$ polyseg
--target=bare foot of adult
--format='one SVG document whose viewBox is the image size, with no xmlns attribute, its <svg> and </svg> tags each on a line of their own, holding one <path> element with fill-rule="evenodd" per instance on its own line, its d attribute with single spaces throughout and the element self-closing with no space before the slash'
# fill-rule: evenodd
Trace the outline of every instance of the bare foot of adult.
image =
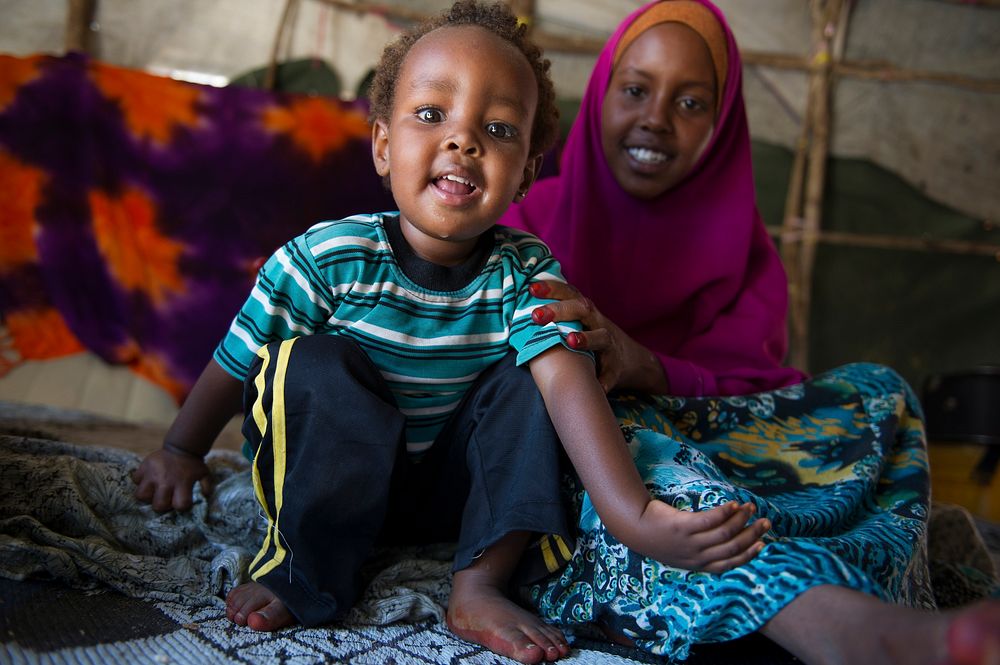
<svg viewBox="0 0 1000 665">
<path fill-rule="evenodd" d="M 993 600 L 979 603 L 957 613 L 951 621 L 948 631 L 948 641 L 949 665 L 1000 665 L 1000 601 Z"/>
<path fill-rule="evenodd" d="M 452 632 L 466 640 L 482 645 L 496 653 L 529 664 L 556 660 L 569 654 L 570 649 L 561 631 L 545 623 L 537 616 L 519 607 L 499 590 L 488 576 L 467 568 L 454 574 L 447 615 L 447 623 Z"/>
<path fill-rule="evenodd" d="M 296 623 L 294 616 L 289 612 L 281 600 L 271 591 L 259 583 L 249 582 L 234 588 L 226 597 L 226 613 L 228 619 L 241 626 L 246 626 L 258 631 L 269 632 L 278 630 Z"/>
</svg>

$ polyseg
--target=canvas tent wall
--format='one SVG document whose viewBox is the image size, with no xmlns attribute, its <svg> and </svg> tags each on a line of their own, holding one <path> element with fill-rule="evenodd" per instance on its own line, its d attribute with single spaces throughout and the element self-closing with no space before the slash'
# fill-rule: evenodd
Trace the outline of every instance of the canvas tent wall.
<svg viewBox="0 0 1000 665">
<path fill-rule="evenodd" d="M 1000 360 L 1000 186 L 997 177 L 1000 143 L 1000 3 L 929 0 L 717 0 L 733 27 L 746 59 L 745 85 L 762 211 L 783 252 L 791 282 L 793 361 L 814 371 L 854 359 L 892 364 L 917 385 L 930 373 Z M 325 0 L 172 0 L 1 0 L 0 52 L 22 55 L 82 46 L 111 64 L 220 84 L 275 60 L 314 58 L 337 72 L 343 96 L 355 94 L 385 43 L 412 17 L 448 7 L 448 0 L 418 0 L 374 3 Z M 536 0 L 516 3 L 551 56 L 558 94 L 570 102 L 581 95 L 598 47 L 622 17 L 643 3 L 638 0 Z"/>
</svg>

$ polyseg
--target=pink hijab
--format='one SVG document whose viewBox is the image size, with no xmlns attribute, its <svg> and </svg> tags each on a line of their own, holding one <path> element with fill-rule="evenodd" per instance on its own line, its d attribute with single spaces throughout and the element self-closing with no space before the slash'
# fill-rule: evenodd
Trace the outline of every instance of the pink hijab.
<svg viewBox="0 0 1000 665">
<path fill-rule="evenodd" d="M 697 0 L 712 11 L 724 29 L 729 57 L 725 88 L 714 135 L 700 161 L 683 182 L 653 201 L 637 200 L 620 189 L 604 158 L 600 134 L 603 98 L 610 79 L 615 47 L 629 25 L 655 3 L 650 3 L 628 16 L 612 35 L 599 56 L 561 158 L 559 176 L 536 183 L 523 203 L 513 206 L 500 223 L 532 231 L 549 244 L 569 281 L 594 301 L 603 314 L 656 354 L 667 373 L 671 394 L 693 396 L 747 394 L 800 382 L 805 376 L 796 369 L 781 366 L 786 352 L 787 281 L 780 259 L 757 210 L 752 172 L 749 134 L 742 92 L 742 66 L 735 40 L 721 12 L 707 0 Z"/>
</svg>

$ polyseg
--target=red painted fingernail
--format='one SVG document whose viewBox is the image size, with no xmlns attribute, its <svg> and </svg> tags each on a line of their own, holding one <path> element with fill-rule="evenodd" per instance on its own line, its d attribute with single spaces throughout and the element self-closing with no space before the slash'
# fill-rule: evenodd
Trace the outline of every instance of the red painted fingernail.
<svg viewBox="0 0 1000 665">
<path fill-rule="evenodd" d="M 540 324 L 547 324 L 553 320 L 553 315 L 550 309 L 546 307 L 539 307 L 532 311 L 532 318 L 535 323 Z"/>
<path fill-rule="evenodd" d="M 571 348 L 575 349 L 580 347 L 583 343 L 583 337 L 578 333 L 574 332 L 567 335 L 567 342 Z"/>
<path fill-rule="evenodd" d="M 529 286 L 531 294 L 537 297 L 544 297 L 548 295 L 550 291 L 549 287 L 546 283 L 542 282 L 535 282 Z"/>
</svg>

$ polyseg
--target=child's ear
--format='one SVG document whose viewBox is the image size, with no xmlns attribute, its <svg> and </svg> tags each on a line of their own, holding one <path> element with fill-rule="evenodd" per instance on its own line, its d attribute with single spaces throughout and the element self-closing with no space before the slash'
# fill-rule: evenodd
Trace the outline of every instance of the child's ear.
<svg viewBox="0 0 1000 665">
<path fill-rule="evenodd" d="M 389 165 L 388 126 L 383 120 L 377 119 L 373 122 L 372 131 L 372 152 L 373 160 L 377 174 L 384 178 L 389 174 Z"/>
<path fill-rule="evenodd" d="M 522 181 L 519 186 L 514 201 L 519 202 L 523 200 L 527 194 L 527 191 L 536 179 L 540 171 L 543 159 L 543 155 L 538 155 L 529 159 L 525 166 Z"/>
</svg>

